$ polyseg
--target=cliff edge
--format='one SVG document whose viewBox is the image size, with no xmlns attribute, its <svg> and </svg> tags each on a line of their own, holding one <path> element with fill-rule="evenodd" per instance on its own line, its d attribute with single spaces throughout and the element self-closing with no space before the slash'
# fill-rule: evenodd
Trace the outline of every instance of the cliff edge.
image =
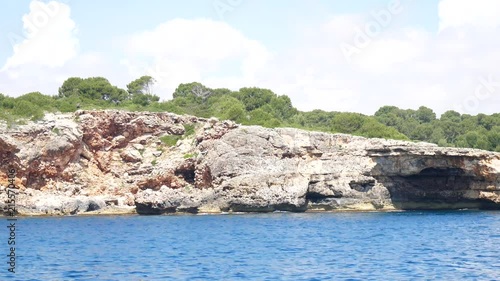
<svg viewBox="0 0 500 281">
<path fill-rule="evenodd" d="M 285 128 L 268 129 L 256 126 L 241 126 L 233 122 L 164 113 L 107 111 L 78 111 L 73 114 L 46 115 L 44 120 L 10 128 L 0 125 L 0 208 L 6 212 L 9 170 L 15 169 L 15 184 L 18 189 L 16 200 L 17 213 L 23 215 L 113 214 L 118 213 L 158 214 L 181 212 L 248 212 L 421 209 L 459 209 L 463 208 L 500 209 L 500 153 L 472 149 L 444 148 L 431 144 L 379 139 L 371 139 L 341 134 L 332 134 Z"/>
</svg>

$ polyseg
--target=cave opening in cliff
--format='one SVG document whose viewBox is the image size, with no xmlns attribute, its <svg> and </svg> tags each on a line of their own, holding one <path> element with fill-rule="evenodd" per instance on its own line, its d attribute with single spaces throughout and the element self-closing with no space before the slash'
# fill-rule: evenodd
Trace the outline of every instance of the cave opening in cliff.
<svg viewBox="0 0 500 281">
<path fill-rule="evenodd" d="M 454 167 L 447 168 L 433 167 L 428 167 L 413 175 L 406 175 L 388 176 L 378 179 L 388 188 L 393 203 L 397 208 L 404 209 L 440 209 L 445 208 L 449 209 L 470 208 L 491 208 L 490 204 L 486 201 L 475 199 L 470 199 L 466 195 L 472 188 L 473 183 L 481 180 L 473 175 L 466 173 L 463 169 Z"/>
<path fill-rule="evenodd" d="M 100 207 L 97 203 L 93 202 L 90 202 L 88 207 L 86 211 L 88 212 L 91 211 L 95 211 L 100 209 Z"/>
<path fill-rule="evenodd" d="M 175 171 L 175 175 L 184 179 L 187 183 L 192 184 L 194 184 L 195 180 L 195 172 L 194 168 L 192 169 L 179 169 Z"/>
<path fill-rule="evenodd" d="M 420 173 L 403 177 L 409 185 L 417 189 L 424 191 L 430 191 L 428 192 L 443 190 L 464 190 L 468 188 L 472 181 L 472 177 L 467 175 L 462 169 L 458 168 L 439 168 L 429 167 L 431 168 L 426 168 L 420 171 Z"/>
</svg>

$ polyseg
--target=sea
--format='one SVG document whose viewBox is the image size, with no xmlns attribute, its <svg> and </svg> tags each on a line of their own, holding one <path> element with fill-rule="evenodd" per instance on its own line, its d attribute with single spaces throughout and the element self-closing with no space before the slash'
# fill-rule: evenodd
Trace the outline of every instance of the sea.
<svg viewBox="0 0 500 281">
<path fill-rule="evenodd" d="M 9 272 L 8 220 L 3 219 L 1 265 L 0 280 L 197 280 L 201 281 L 218 280 L 500 280 L 500 211 L 402 211 L 398 212 L 290 213 L 194 215 L 67 217 L 17 218 L 15 234 L 15 273 Z"/>
</svg>

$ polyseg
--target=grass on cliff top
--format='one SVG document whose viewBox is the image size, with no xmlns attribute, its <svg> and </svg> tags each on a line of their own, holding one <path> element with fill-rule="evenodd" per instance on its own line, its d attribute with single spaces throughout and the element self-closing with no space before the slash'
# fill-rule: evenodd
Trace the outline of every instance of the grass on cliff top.
<svg viewBox="0 0 500 281">
<path fill-rule="evenodd" d="M 166 145 L 170 147 L 172 147 L 176 145 L 179 140 L 184 139 L 191 136 L 195 134 L 195 126 L 192 124 L 185 124 L 184 127 L 185 131 L 183 135 L 168 135 L 160 137 L 160 140 Z"/>
</svg>

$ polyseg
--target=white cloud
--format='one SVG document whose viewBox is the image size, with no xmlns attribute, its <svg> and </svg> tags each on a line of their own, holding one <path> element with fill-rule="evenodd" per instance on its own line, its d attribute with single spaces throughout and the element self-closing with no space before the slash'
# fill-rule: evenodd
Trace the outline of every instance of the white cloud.
<svg viewBox="0 0 500 281">
<path fill-rule="evenodd" d="M 39 91 L 48 95 L 56 95 L 58 89 L 67 78 L 74 76 L 81 77 L 100 76 L 107 77 L 112 83 L 125 84 L 123 79 L 124 73 L 117 70 L 117 64 L 109 59 L 107 54 L 89 51 L 82 53 L 78 50 L 79 42 L 76 25 L 71 16 L 71 10 L 69 6 L 61 2 L 52 1 L 47 3 L 35 0 L 30 3 L 30 11 L 22 19 L 24 30 L 18 34 L 12 32 L 8 35 L 13 41 L 13 52 L 0 71 L 0 92 L 13 96 L 18 96 L 30 92 Z"/>
<path fill-rule="evenodd" d="M 163 98 L 169 98 L 174 89 L 181 83 L 196 81 L 204 82 L 209 81 L 216 82 L 218 85 L 208 85 L 214 87 L 229 87 L 223 85 L 224 81 L 232 80 L 232 84 L 255 83 L 256 75 L 267 63 L 272 55 L 261 43 L 247 38 L 240 32 L 224 22 L 202 19 L 191 20 L 181 19 L 176 19 L 161 24 L 154 29 L 130 36 L 126 41 L 125 53 L 127 58 L 121 61 L 123 65 L 128 66 L 130 74 L 134 76 L 151 75 L 156 79 Z M 221 80 L 217 73 L 225 72 L 226 78 Z M 241 82 L 235 83 L 234 79 Z"/>
<path fill-rule="evenodd" d="M 47 94 L 56 94 L 57 90 L 60 85 L 60 76 L 69 69 L 68 64 L 73 60 L 77 59 L 79 42 L 76 34 L 77 30 L 75 22 L 70 17 L 70 7 L 64 3 L 53 1 L 47 3 L 33 0 L 30 4 L 28 13 L 23 16 L 23 32 L 9 32 L 8 36 L 12 44 L 13 52 L 4 65 L 0 68 L 0 78 L 1 92 L 15 96 L 30 92 L 37 91 Z"/>
<path fill-rule="evenodd" d="M 482 78 L 491 76 L 500 82 L 500 71 L 496 64 L 500 59 L 500 30 L 492 29 L 493 20 L 484 20 L 475 21 L 473 16 L 464 20 L 465 24 L 451 21 L 445 17 L 440 20 L 451 27 L 435 33 L 421 29 L 398 26 L 397 17 L 378 35 L 370 38 L 370 42 L 347 60 L 339 47 L 343 43 L 352 43 L 357 33 L 355 26 L 364 26 L 359 17 L 342 15 L 303 35 L 307 43 L 278 58 L 269 72 L 272 76 L 260 84 L 291 96 L 295 105 L 304 110 L 316 108 L 327 110 L 346 110 L 372 114 L 382 105 L 394 105 L 404 108 L 418 108 L 421 104 L 433 108 L 438 114 L 450 109 L 459 109 L 462 113 L 475 114 L 481 112 L 489 113 L 498 112 L 495 102 L 499 100 L 500 87 L 486 98 L 478 100 L 475 106 L 457 106 L 468 102 L 474 98 L 474 92 Z M 445 0 L 439 6 L 441 15 L 458 14 L 457 7 L 448 4 L 452 2 Z M 473 3 L 475 11 L 493 9 L 496 2 L 481 1 Z M 312 77 L 299 83 L 291 80 L 301 81 L 300 77 Z M 287 59 L 294 56 L 301 58 L 294 60 Z M 373 20 L 366 16 L 365 22 Z M 278 69 L 284 70 L 278 73 Z"/>
<path fill-rule="evenodd" d="M 494 28 L 500 26 L 500 2 L 496 0 L 477 0 L 473 1 L 467 0 L 442 0 L 439 5 L 440 30 L 450 27 L 458 27 L 471 26 L 485 28 Z"/>
<path fill-rule="evenodd" d="M 456 109 L 469 114 L 498 112 L 500 86 L 487 96 L 475 97 L 475 91 L 486 76 L 500 82 L 500 71 L 496 63 L 500 60 L 500 33 L 497 14 L 496 1 L 479 0 L 475 2 L 442 0 L 439 5 L 440 27 L 439 33 L 399 25 L 404 14 L 394 14 L 388 23 L 348 60 L 340 47 L 344 43 L 354 45 L 356 37 L 366 24 L 374 20 L 370 12 L 363 15 L 336 15 L 329 21 L 297 30 L 299 45 L 291 45 L 282 50 L 273 50 L 265 44 L 248 37 L 227 23 L 206 19 L 176 19 L 165 22 L 152 29 L 129 35 L 123 41 L 123 60 L 117 61 L 109 54 L 94 52 L 78 53 L 75 23 L 70 17 L 70 8 L 61 3 L 59 11 L 39 33 L 31 33 L 17 43 L 13 54 L 0 72 L 0 91 L 14 95 L 39 90 L 48 94 L 54 94 L 63 81 L 71 76 L 103 76 L 120 87 L 142 75 L 151 75 L 159 81 L 155 93 L 168 100 L 175 88 L 181 83 L 197 81 L 209 86 L 236 89 L 249 86 L 268 88 L 279 94 L 290 95 L 295 106 L 302 110 L 316 109 L 360 112 L 372 115 L 382 105 L 394 105 L 404 108 L 418 108 L 421 104 L 430 107 L 441 113 L 449 109 Z M 41 2 L 33 0 L 30 13 L 24 17 L 25 28 L 29 28 L 29 17 L 33 18 Z M 410 14 L 410 8 L 404 7 Z"/>
<path fill-rule="evenodd" d="M 373 42 L 371 46 L 365 50 L 352 62 L 361 68 L 361 69 L 376 73 L 382 73 L 387 72 L 394 68 L 396 64 L 408 62 L 418 56 L 421 51 L 417 42 L 415 42 L 409 38 L 403 37 L 404 38 L 392 39 L 383 39 Z"/>
<path fill-rule="evenodd" d="M 35 0 L 30 3 L 30 12 L 23 16 L 23 24 L 24 30 L 23 34 L 9 33 L 14 52 L 12 56 L 8 58 L 1 71 L 11 72 L 15 73 L 22 70 L 19 68 L 26 65 L 35 65 L 51 67 L 60 67 L 77 54 L 78 40 L 76 37 L 76 27 L 75 23 L 70 17 L 70 8 L 65 4 L 54 1 L 47 3 Z"/>
</svg>

